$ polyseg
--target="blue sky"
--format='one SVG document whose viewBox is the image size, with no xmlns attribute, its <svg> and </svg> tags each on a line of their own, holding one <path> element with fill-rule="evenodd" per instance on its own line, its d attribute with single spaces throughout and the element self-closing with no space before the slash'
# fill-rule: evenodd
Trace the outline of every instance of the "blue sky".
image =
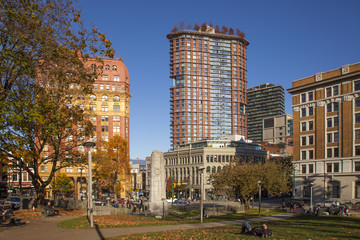
<svg viewBox="0 0 360 240">
<path fill-rule="evenodd" d="M 163 0 L 144 0 L 132 1 L 110 0 L 79 0 L 76 4 L 82 11 L 82 16 L 86 23 L 93 23 L 111 40 L 117 56 L 122 57 L 130 75 L 130 92 L 133 96 L 130 103 L 130 155 L 132 159 L 149 157 L 153 150 L 168 151 L 170 144 L 170 93 L 171 81 L 169 77 L 169 42 L 166 36 L 181 20 L 188 24 L 211 22 L 215 25 L 238 28 L 246 34 L 246 38 L 250 43 L 247 50 L 248 63 L 247 88 L 267 82 L 281 85 L 286 89 L 290 88 L 292 81 L 337 68 L 343 65 L 360 62 L 360 1 L 356 0 L 262 0 L 185 0 L 181 1 Z M 286 113 L 292 114 L 291 97 L 287 92 L 286 99 Z"/>
</svg>

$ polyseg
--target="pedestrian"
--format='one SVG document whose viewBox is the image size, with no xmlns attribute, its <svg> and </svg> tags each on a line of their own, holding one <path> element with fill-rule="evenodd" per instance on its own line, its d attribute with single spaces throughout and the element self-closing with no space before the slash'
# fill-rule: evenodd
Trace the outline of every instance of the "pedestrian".
<svg viewBox="0 0 360 240">
<path fill-rule="evenodd" d="M 133 206 L 132 214 L 135 215 L 137 208 L 135 204 Z"/>
</svg>

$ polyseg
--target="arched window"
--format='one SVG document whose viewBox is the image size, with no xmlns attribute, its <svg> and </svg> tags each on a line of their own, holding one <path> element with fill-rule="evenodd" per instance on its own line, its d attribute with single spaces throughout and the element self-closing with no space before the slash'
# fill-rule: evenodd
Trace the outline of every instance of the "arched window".
<svg viewBox="0 0 360 240">
<path fill-rule="evenodd" d="M 96 95 L 90 95 L 90 100 L 95 101 L 96 101 Z"/>
<path fill-rule="evenodd" d="M 217 171 L 220 172 L 221 171 L 221 167 L 219 166 L 218 165 Z"/>
<path fill-rule="evenodd" d="M 116 71 L 117 70 L 117 66 L 115 65 L 113 65 L 112 68 L 113 71 Z"/>
<path fill-rule="evenodd" d="M 209 165 L 206 169 L 206 172 L 210 173 L 210 167 Z"/>
<path fill-rule="evenodd" d="M 108 101 L 108 96 L 107 95 L 103 95 L 102 97 L 102 101 Z"/>
<path fill-rule="evenodd" d="M 119 102 L 120 101 L 120 97 L 117 95 L 115 95 L 113 99 L 114 102 Z"/>
<path fill-rule="evenodd" d="M 216 166 L 212 167 L 212 171 L 213 173 L 216 172 L 216 167 L 214 167 Z"/>
<path fill-rule="evenodd" d="M 105 70 L 110 70 L 110 66 L 109 65 L 105 65 Z"/>
<path fill-rule="evenodd" d="M 91 64 L 91 70 L 95 71 L 96 69 L 96 65 L 95 64 Z"/>
</svg>

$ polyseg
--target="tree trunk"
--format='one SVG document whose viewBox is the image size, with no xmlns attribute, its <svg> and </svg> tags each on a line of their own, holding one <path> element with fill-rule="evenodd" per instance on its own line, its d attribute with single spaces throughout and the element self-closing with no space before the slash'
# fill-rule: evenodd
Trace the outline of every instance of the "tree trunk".
<svg viewBox="0 0 360 240">
<path fill-rule="evenodd" d="M 35 201 L 34 203 L 36 207 L 43 206 L 44 206 L 45 202 L 45 187 L 40 184 L 39 182 L 35 181 L 33 183 L 35 190 L 36 194 Z"/>
</svg>

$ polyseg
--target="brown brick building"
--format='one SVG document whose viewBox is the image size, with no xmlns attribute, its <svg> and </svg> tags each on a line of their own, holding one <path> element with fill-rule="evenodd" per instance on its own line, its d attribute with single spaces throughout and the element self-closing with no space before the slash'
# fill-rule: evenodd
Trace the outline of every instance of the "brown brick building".
<svg viewBox="0 0 360 240">
<path fill-rule="evenodd" d="M 298 80 L 292 82 L 292 88 L 287 91 L 293 95 L 293 139 L 294 149 L 293 158 L 295 166 L 295 185 L 294 192 L 296 198 L 310 198 L 310 183 L 313 183 L 313 196 L 315 201 L 321 201 L 331 199 L 343 201 L 360 201 L 360 63 L 350 65 L 346 65 L 340 68 Z"/>
</svg>

